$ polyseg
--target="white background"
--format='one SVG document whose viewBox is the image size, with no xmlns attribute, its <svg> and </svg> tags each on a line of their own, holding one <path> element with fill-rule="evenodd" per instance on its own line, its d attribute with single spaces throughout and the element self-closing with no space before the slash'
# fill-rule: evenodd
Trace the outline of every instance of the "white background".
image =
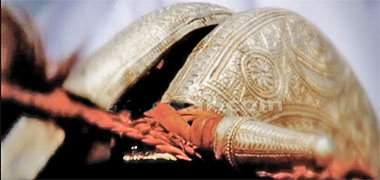
<svg viewBox="0 0 380 180">
<path fill-rule="evenodd" d="M 208 2 L 221 5 L 229 8 L 237 12 L 244 11 L 261 7 L 280 7 L 290 9 L 308 18 L 322 30 L 331 40 L 346 59 L 351 65 L 365 89 L 379 118 L 380 113 L 380 98 L 379 94 L 380 90 L 380 34 L 379 1 L 371 0 L 364 1 L 358 0 L 346 0 L 344 1 L 322 0 L 317 1 L 299 0 L 204 0 L 199 2 Z M 44 0 L 34 1 L 2 0 L 2 4 L 7 3 L 14 7 L 22 8 L 31 14 L 41 33 L 47 49 L 48 55 L 51 59 L 56 60 L 64 59 L 76 49 L 83 45 L 83 51 L 82 58 L 83 60 L 109 40 L 118 32 L 142 15 L 155 9 L 178 2 L 193 2 L 195 1 L 161 0 L 88 0 L 74 1 L 62 0 L 50 1 Z"/>
</svg>

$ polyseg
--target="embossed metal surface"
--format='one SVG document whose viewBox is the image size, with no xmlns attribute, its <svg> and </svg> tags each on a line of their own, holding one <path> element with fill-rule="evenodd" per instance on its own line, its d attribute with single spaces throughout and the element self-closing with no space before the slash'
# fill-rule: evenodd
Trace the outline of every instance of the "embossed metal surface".
<svg viewBox="0 0 380 180">
<path fill-rule="evenodd" d="M 217 112 L 226 116 L 248 116 L 259 121 L 299 131 L 330 136 L 336 145 L 335 154 L 336 158 L 342 158 L 359 159 L 371 165 L 373 169 L 378 169 L 379 155 L 379 133 L 375 115 L 369 103 L 366 95 L 349 66 L 331 44 L 317 28 L 298 14 L 282 9 L 259 9 L 251 11 L 235 14 L 219 25 L 199 43 L 173 81 L 162 99 L 165 102 L 173 101 L 190 103 Z M 274 103 L 275 107 L 270 108 L 260 108 L 259 103 L 264 104 Z"/>
<path fill-rule="evenodd" d="M 303 133 L 261 122 L 249 117 L 226 117 L 220 122 L 216 131 L 213 146 L 215 155 L 218 159 L 224 156 L 234 167 L 238 164 L 251 163 L 275 163 L 288 162 L 300 160 L 316 160 L 321 163 L 327 163 L 331 157 L 334 150 L 334 143 L 326 136 L 309 133 Z"/>
<path fill-rule="evenodd" d="M 108 109 L 116 102 L 123 92 L 131 86 L 157 61 L 158 56 L 162 54 L 165 50 L 188 33 L 196 29 L 207 26 L 218 24 L 231 14 L 231 11 L 223 7 L 215 5 L 203 3 L 182 3 L 159 9 L 143 17 L 118 34 L 112 41 L 107 44 L 81 65 L 75 68 L 64 84 L 64 88 L 77 95 L 87 98 L 102 108 Z"/>
</svg>

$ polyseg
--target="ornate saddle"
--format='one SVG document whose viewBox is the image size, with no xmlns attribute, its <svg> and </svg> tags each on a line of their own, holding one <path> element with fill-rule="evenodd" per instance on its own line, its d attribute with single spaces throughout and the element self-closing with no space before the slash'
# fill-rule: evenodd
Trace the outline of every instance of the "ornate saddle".
<svg viewBox="0 0 380 180">
<path fill-rule="evenodd" d="M 201 148 L 212 151 L 217 159 L 226 159 L 233 167 L 242 167 L 248 164 L 273 164 L 312 161 L 315 167 L 330 167 L 333 173 L 336 162 L 343 169 L 347 167 L 362 171 L 372 177 L 378 177 L 379 165 L 379 132 L 376 118 L 366 95 L 351 69 L 331 43 L 312 23 L 296 13 L 284 9 L 268 8 L 236 13 L 226 8 L 211 4 L 197 3 L 184 3 L 162 8 L 144 16 L 118 34 L 111 41 L 85 61 L 74 67 L 62 87 L 71 93 L 89 100 L 104 110 L 117 112 L 127 108 L 133 116 L 140 117 L 156 103 L 168 103 L 175 107 L 196 107 L 213 112 L 223 117 L 217 120 L 194 122 L 190 128 L 190 134 L 184 138 Z M 261 172 L 263 176 L 271 176 L 277 178 L 288 177 L 266 172 Z M 326 177 L 343 177 L 329 173 Z"/>
</svg>

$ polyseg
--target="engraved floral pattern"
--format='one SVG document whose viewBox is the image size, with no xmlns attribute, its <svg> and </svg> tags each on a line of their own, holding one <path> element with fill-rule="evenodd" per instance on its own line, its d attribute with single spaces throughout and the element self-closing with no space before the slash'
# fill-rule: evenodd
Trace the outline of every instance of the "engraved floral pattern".
<svg viewBox="0 0 380 180">
<path fill-rule="evenodd" d="M 254 53 L 250 55 L 245 59 L 242 60 L 242 70 L 243 76 L 246 82 L 247 87 L 250 92 L 262 97 L 271 97 L 276 95 L 279 83 L 278 80 L 279 75 L 278 70 L 274 65 L 271 59 L 272 57 L 267 57 L 265 52 L 257 52 L 259 53 Z"/>
<path fill-rule="evenodd" d="M 258 85 L 264 89 L 268 90 L 269 89 L 274 85 L 273 74 L 271 70 L 271 66 L 268 64 L 264 62 L 264 60 L 257 58 L 256 58 L 254 62 L 249 64 L 248 65 L 248 69 L 250 70 L 252 78 L 253 81 L 257 83 L 257 85 Z"/>
</svg>

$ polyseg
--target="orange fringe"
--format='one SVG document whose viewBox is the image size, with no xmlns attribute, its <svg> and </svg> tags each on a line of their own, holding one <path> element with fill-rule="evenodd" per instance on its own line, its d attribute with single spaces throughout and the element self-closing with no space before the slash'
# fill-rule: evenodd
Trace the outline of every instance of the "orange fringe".
<svg viewBox="0 0 380 180">
<path fill-rule="evenodd" d="M 191 161 L 191 158 L 187 154 L 200 156 L 195 151 L 196 146 L 192 145 L 187 139 L 188 130 L 184 129 L 178 130 L 173 126 L 168 123 L 176 124 L 182 120 L 175 110 L 167 104 L 159 104 L 152 112 L 148 112 L 149 117 L 144 117 L 138 120 L 132 121 L 128 112 L 124 111 L 117 113 L 108 112 L 100 109 L 89 107 L 83 104 L 74 101 L 70 99 L 64 90 L 57 88 L 52 93 L 41 93 L 24 90 L 17 86 L 8 83 L 2 80 L 1 83 L 1 98 L 13 100 L 23 105 L 36 108 L 48 113 L 55 117 L 73 118 L 77 117 L 81 117 L 87 122 L 95 125 L 103 129 L 108 129 L 120 135 L 140 140 L 145 143 L 154 146 L 161 151 L 173 154 L 178 158 L 184 160 Z"/>
</svg>

